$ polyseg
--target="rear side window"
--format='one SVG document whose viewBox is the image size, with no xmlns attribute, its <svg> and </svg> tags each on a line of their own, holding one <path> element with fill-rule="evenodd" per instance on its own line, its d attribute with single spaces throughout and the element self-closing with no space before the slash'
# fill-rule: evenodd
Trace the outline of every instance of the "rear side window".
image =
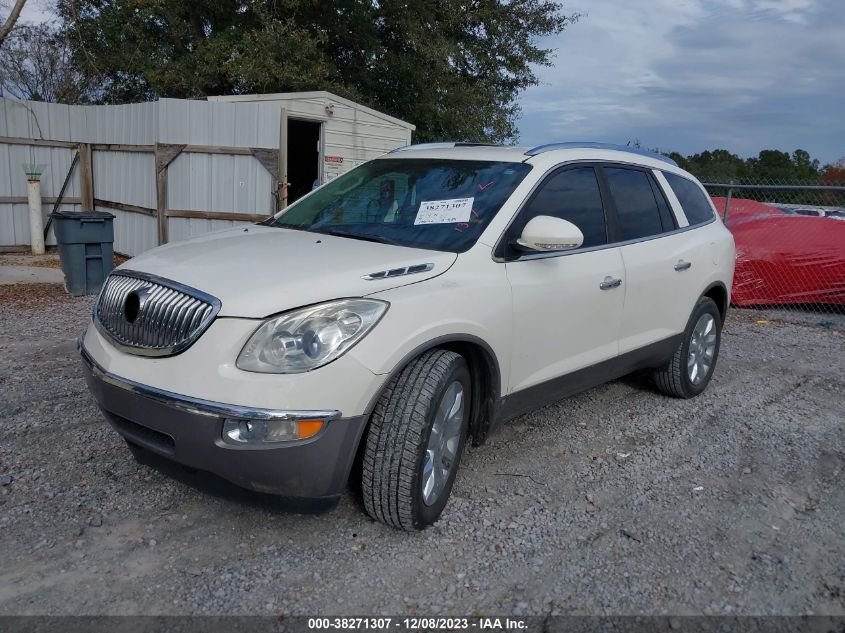
<svg viewBox="0 0 845 633">
<path fill-rule="evenodd" d="M 662 189 L 651 174 L 649 174 L 649 180 L 656 200 L 658 205 L 664 231 L 674 230 L 678 228 L 674 214 L 671 210 Z"/>
<path fill-rule="evenodd" d="M 624 241 L 642 238 L 660 234 L 664 229 L 659 207 L 647 173 L 643 171 L 620 168 L 604 168 L 603 170 L 617 211 L 620 241 Z"/>
<path fill-rule="evenodd" d="M 662 172 L 666 178 L 679 201 L 690 225 L 702 224 L 713 219 L 714 215 L 710 202 L 705 194 L 697 184 L 685 178 L 672 173 Z"/>
<path fill-rule="evenodd" d="M 570 221 L 579 228 L 584 236 L 583 248 L 607 244 L 607 230 L 600 191 L 595 172 L 592 167 L 565 169 L 552 175 L 540 188 L 525 208 L 515 229 L 517 236 L 531 218 L 541 215 L 547 215 Z"/>
</svg>

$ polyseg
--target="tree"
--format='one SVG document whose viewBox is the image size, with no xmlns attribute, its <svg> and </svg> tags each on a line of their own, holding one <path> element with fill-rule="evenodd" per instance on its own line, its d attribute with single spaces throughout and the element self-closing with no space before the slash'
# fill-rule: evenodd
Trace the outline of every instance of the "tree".
<svg viewBox="0 0 845 633">
<path fill-rule="evenodd" d="M 668 154 L 683 168 L 691 172 L 702 181 L 715 182 L 743 181 L 756 182 L 768 182 L 784 184 L 812 184 L 819 181 L 820 173 L 819 169 L 820 163 L 805 150 L 797 149 L 791 154 L 777 150 L 766 149 L 759 152 L 757 157 L 745 159 L 724 149 L 718 149 L 684 157 L 675 151 Z"/>
<path fill-rule="evenodd" d="M 821 172 L 819 180 L 820 184 L 831 185 L 845 185 L 845 156 L 834 163 L 826 165 Z"/>
<path fill-rule="evenodd" d="M 417 140 L 505 141 L 516 137 L 517 95 L 538 81 L 533 68 L 550 64 L 552 51 L 538 47 L 537 38 L 560 32 L 579 16 L 563 14 L 560 4 L 552 0 L 339 0 L 329 3 L 304 0 L 59 0 L 58 6 L 79 67 L 102 87 L 95 100 L 113 103 L 169 97 L 197 98 L 209 95 L 327 89 L 417 124 Z"/>
<path fill-rule="evenodd" d="M 689 162 L 683 155 L 678 152 L 674 151 L 668 152 L 662 152 L 669 158 L 673 160 L 683 169 L 690 171 L 690 167 Z"/>
<path fill-rule="evenodd" d="M 790 155 L 786 152 L 775 150 L 766 149 L 759 152 L 758 157 L 748 159 L 747 163 L 753 176 L 757 180 L 764 180 L 785 182 L 791 179 L 793 172 L 793 165 Z"/>
<path fill-rule="evenodd" d="M 679 165 L 696 175 L 699 179 L 712 182 L 723 180 L 739 180 L 748 176 L 747 164 L 742 158 L 723 149 L 717 149 L 712 151 L 706 151 L 683 158 L 679 161 Z"/>
<path fill-rule="evenodd" d="M 682 167 L 704 182 L 717 183 L 759 184 L 792 185 L 836 185 L 845 183 L 845 158 L 820 170 L 820 163 L 805 150 L 797 149 L 791 154 L 777 150 L 764 149 L 756 157 L 744 159 L 723 149 L 717 149 L 685 157 L 675 152 L 668 154 Z M 733 196 L 764 201 L 777 198 L 780 202 L 802 204 L 819 204 L 831 206 L 842 206 L 845 202 L 845 196 L 839 192 L 827 191 L 823 192 L 797 189 L 783 189 L 774 194 L 773 190 L 764 187 L 757 189 L 746 188 L 734 191 Z"/>
<path fill-rule="evenodd" d="M 26 2 L 26 0 L 15 0 L 9 14 L 0 27 L 0 47 L 12 31 L 17 21 Z"/>
<path fill-rule="evenodd" d="M 311 36 L 296 25 L 290 17 L 297 3 L 291 0 L 272 2 L 229 0 L 156 0 L 148 3 L 131 0 L 59 0 L 58 10 L 65 23 L 65 33 L 73 48 L 75 61 L 84 74 L 100 86 L 94 100 L 105 103 L 121 103 L 155 99 L 159 97 L 200 98 L 208 95 L 262 91 L 283 85 L 290 89 L 304 89 L 309 78 L 316 84 L 326 88 L 328 70 Z"/>
<path fill-rule="evenodd" d="M 23 25 L 15 29 L 0 52 L 0 84 L 5 92 L 19 99 L 68 103 L 80 103 L 86 101 L 89 90 L 85 79 L 72 62 L 70 45 L 66 39 L 45 25 Z"/>
<path fill-rule="evenodd" d="M 810 155 L 807 151 L 800 149 L 796 149 L 792 154 L 792 160 L 794 177 L 800 181 L 814 181 L 818 178 L 820 162 L 816 159 L 812 159 Z"/>
</svg>

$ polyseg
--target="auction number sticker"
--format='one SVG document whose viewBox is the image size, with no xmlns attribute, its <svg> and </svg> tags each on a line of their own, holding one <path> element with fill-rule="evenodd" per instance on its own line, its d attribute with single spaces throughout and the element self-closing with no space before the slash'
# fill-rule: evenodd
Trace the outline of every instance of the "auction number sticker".
<svg viewBox="0 0 845 633">
<path fill-rule="evenodd" d="M 413 225 L 443 224 L 446 223 L 465 223 L 469 221 L 474 200 L 473 197 L 432 201 L 422 201 Z"/>
</svg>

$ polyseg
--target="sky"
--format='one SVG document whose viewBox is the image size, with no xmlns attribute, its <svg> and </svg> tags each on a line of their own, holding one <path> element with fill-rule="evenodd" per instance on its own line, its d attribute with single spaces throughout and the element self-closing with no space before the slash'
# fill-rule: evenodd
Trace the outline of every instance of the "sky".
<svg viewBox="0 0 845 633">
<path fill-rule="evenodd" d="M 584 16 L 560 35 L 540 41 L 543 47 L 555 49 L 553 67 L 539 69 L 540 85 L 521 94 L 520 145 L 533 145 L 557 140 L 600 141 L 625 144 L 638 139 L 643 147 L 688 154 L 721 147 L 745 157 L 757 155 L 760 149 L 805 149 L 824 164 L 845 156 L 845 0 L 564 0 L 565 13 L 576 11 Z"/>
<path fill-rule="evenodd" d="M 30 23 L 38 23 L 47 21 L 53 19 L 54 15 L 52 10 L 53 0 L 27 0 L 19 20 Z M 2 6 L 5 14 L 13 2 L 12 0 L 0 0 L 0 6 Z"/>
</svg>

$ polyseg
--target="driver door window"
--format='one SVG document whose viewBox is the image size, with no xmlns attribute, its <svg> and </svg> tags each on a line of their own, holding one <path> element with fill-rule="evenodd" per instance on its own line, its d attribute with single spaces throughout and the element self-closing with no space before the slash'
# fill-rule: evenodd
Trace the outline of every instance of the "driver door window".
<svg viewBox="0 0 845 633">
<path fill-rule="evenodd" d="M 588 248 L 608 244 L 607 226 L 597 177 L 592 167 L 578 167 L 557 172 L 548 178 L 534 195 L 522 212 L 514 227 L 513 238 L 517 237 L 529 220 L 539 215 L 552 216 L 566 220 L 577 226 L 584 235 L 584 241 L 581 248 Z"/>
</svg>

